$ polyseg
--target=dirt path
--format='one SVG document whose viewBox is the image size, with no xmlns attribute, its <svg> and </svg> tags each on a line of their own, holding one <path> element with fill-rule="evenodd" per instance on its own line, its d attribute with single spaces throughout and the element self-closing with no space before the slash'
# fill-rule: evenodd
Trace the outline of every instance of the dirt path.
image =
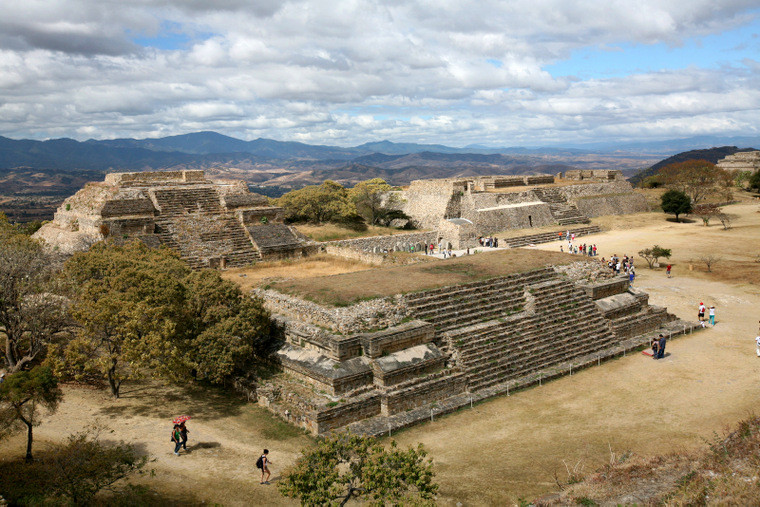
<svg viewBox="0 0 760 507">
<path fill-rule="evenodd" d="M 717 306 L 717 326 L 673 341 L 667 345 L 668 358 L 658 362 L 637 353 L 532 389 L 498 398 L 395 435 L 402 445 L 423 442 L 436 462 L 442 504 L 490 505 L 515 503 L 519 497 L 529 499 L 556 489 L 554 476 L 567 481 L 569 471 L 583 474 L 627 450 L 646 455 L 699 446 L 715 432 L 756 410 L 760 361 L 755 355 L 753 341 L 760 317 L 760 289 L 751 283 L 726 283 L 697 271 L 688 271 L 688 260 L 703 251 L 732 248 L 726 255 L 738 261 L 750 260 L 760 241 L 760 215 L 750 206 L 730 210 L 742 214 L 733 231 L 656 221 L 638 229 L 617 230 L 582 239 L 600 245 L 600 255 L 631 253 L 656 243 L 673 250 L 674 277 L 668 280 L 662 271 L 651 271 L 640 265 L 636 285 L 650 293 L 652 304 L 664 306 L 680 317 L 693 320 L 698 301 Z M 299 450 L 311 441 L 303 433 L 275 420 L 264 410 L 221 393 L 165 387 L 147 383 L 127 385 L 123 398 L 115 401 L 101 391 L 69 387 L 60 410 L 35 430 L 37 450 L 97 420 L 115 432 L 110 437 L 131 442 L 155 457 L 156 476 L 144 482 L 179 499 L 187 491 L 197 500 L 232 505 L 287 504 L 273 486 L 260 486 L 253 463 L 264 446 L 272 451 L 274 478 L 296 459 Z M 185 413 L 194 416 L 189 424 L 191 453 L 176 458 L 169 440 L 170 418 Z M 0 460 L 23 453 L 23 439 L 16 437 L 0 443 Z M 558 251 L 558 242 L 540 248 Z"/>
</svg>

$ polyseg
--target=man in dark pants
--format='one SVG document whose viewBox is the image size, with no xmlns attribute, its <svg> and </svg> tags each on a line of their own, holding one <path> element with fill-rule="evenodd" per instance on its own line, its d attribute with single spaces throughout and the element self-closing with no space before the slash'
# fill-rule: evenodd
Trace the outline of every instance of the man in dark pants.
<svg viewBox="0 0 760 507">
<path fill-rule="evenodd" d="M 659 334 L 658 349 L 658 357 L 656 358 L 660 359 L 664 357 L 666 343 L 666 339 L 663 334 Z"/>
</svg>

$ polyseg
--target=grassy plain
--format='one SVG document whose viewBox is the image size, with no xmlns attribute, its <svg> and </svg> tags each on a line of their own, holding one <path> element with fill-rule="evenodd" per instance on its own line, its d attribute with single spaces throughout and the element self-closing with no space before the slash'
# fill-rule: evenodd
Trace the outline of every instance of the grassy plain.
<svg viewBox="0 0 760 507">
<path fill-rule="evenodd" d="M 550 252 L 535 253 L 527 250 L 516 249 L 481 253 L 432 262 L 422 263 L 405 266 L 387 267 L 341 274 L 311 278 L 302 278 L 270 283 L 274 289 L 321 303 L 340 306 L 356 301 L 452 285 L 461 284 L 534 269 L 550 264 L 562 264 L 571 262 L 576 259 L 558 253 Z"/>
<path fill-rule="evenodd" d="M 350 239 L 383 235 L 390 235 L 407 233 L 412 231 L 405 231 L 390 227 L 372 226 L 368 226 L 366 230 L 362 231 L 358 231 L 333 224 L 328 223 L 324 224 L 300 224 L 295 226 L 297 230 L 312 239 L 319 242 L 337 240 Z"/>
<path fill-rule="evenodd" d="M 737 217 L 731 230 L 696 223 L 675 224 L 660 214 L 609 219 L 621 226 L 583 240 L 600 245 L 600 255 L 634 253 L 656 243 L 673 250 L 673 278 L 666 278 L 663 269 L 649 270 L 640 258 L 636 285 L 650 294 L 650 303 L 665 306 L 679 317 L 694 320 L 699 301 L 717 306 L 717 326 L 669 342 L 667 359 L 656 362 L 640 354 L 633 354 L 508 397 L 504 396 L 393 435 L 403 446 L 423 442 L 436 463 L 441 505 L 509 505 L 557 490 L 556 480 L 566 481 L 570 474 L 584 475 L 628 450 L 646 456 L 703 447 L 714 434 L 757 410 L 757 380 L 760 375 L 760 359 L 755 357 L 754 342 L 760 316 L 760 263 L 755 262 L 760 241 L 760 206 L 747 204 L 725 208 Z M 294 505 L 280 496 L 273 486 L 260 486 L 253 463 L 263 447 L 271 449 L 275 481 L 293 463 L 302 447 L 311 443 L 310 437 L 279 422 L 261 408 L 222 392 L 190 386 L 176 387 L 145 381 L 126 384 L 122 400 L 112 400 L 105 391 L 67 385 L 61 408 L 35 429 L 35 449 L 43 451 L 96 419 L 113 432 L 108 438 L 131 442 L 156 459 L 150 464 L 157 474 L 141 481 L 181 504 L 219 503 L 226 505 Z M 175 457 L 169 440 L 170 418 L 185 413 L 190 415 L 190 454 Z M 0 442 L 0 462 L 23 456 L 25 437 L 19 435 Z M 710 273 L 696 259 L 709 252 L 723 256 Z M 463 260 L 498 264 L 499 253 L 484 253 Z M 558 252 L 558 242 L 539 247 L 572 262 L 576 257 Z M 525 249 L 528 257 L 539 249 Z"/>
</svg>

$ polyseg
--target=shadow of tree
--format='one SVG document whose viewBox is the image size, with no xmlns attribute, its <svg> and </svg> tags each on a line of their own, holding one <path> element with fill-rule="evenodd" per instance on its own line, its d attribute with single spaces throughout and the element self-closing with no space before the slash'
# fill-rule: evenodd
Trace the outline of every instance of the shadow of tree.
<svg viewBox="0 0 760 507">
<path fill-rule="evenodd" d="M 111 417 L 127 417 L 134 415 L 156 417 L 170 420 L 184 414 L 203 420 L 210 420 L 238 415 L 248 401 L 239 395 L 218 387 L 197 384 L 181 385 L 166 384 L 156 380 L 142 380 L 132 382 L 125 387 L 121 398 L 112 400 L 99 410 L 99 414 Z"/>
</svg>

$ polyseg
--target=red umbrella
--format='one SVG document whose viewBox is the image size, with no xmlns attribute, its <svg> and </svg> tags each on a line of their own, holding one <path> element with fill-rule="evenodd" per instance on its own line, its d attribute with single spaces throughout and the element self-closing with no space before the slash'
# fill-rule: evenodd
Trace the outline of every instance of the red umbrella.
<svg viewBox="0 0 760 507">
<path fill-rule="evenodd" d="M 180 424 L 190 419 L 192 417 L 184 415 L 176 418 L 171 421 L 175 424 Z"/>
</svg>

